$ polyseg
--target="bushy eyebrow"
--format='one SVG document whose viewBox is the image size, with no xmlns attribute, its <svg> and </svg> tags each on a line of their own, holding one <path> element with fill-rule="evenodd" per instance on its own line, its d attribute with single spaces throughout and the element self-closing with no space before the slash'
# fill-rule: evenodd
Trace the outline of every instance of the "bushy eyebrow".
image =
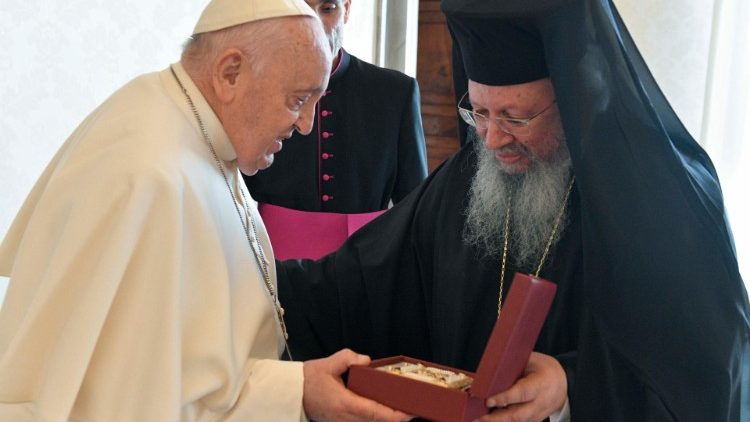
<svg viewBox="0 0 750 422">
<path fill-rule="evenodd" d="M 482 106 L 478 106 L 471 104 L 474 112 L 485 115 L 487 117 L 489 117 L 490 111 L 488 108 Z M 525 118 L 523 116 L 515 115 L 508 113 L 507 109 L 500 109 L 499 112 L 502 116 L 512 119 L 519 119 L 521 120 Z"/>
</svg>

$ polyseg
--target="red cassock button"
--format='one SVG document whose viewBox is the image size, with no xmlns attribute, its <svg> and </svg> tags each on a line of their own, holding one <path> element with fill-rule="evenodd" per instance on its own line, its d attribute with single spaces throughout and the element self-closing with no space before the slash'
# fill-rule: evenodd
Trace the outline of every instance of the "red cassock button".
<svg viewBox="0 0 750 422">
<path fill-rule="evenodd" d="M 330 181 L 328 180 L 332 179 L 332 176 L 328 175 L 329 174 L 324 174 L 322 177 L 323 180 L 326 181 Z"/>
<path fill-rule="evenodd" d="M 322 201 L 324 202 L 328 202 L 328 201 L 333 199 L 333 196 L 325 195 L 322 196 Z"/>
<path fill-rule="evenodd" d="M 324 153 L 321 155 L 322 159 L 326 160 L 330 157 L 333 156 L 326 153 Z"/>
<path fill-rule="evenodd" d="M 322 116 L 325 117 L 329 116 L 329 115 L 333 113 L 327 110 L 323 110 L 321 113 Z"/>
<path fill-rule="evenodd" d="M 324 139 L 327 139 L 333 135 L 333 133 L 327 132 L 328 131 L 324 132 L 323 131 L 322 135 Z"/>
</svg>

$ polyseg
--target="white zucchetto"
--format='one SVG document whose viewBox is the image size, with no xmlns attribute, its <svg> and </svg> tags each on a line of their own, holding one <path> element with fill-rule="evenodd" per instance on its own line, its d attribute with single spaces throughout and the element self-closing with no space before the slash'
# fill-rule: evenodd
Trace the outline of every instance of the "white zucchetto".
<svg viewBox="0 0 750 422">
<path fill-rule="evenodd" d="M 316 17 L 315 12 L 302 0 L 212 0 L 203 11 L 193 31 L 193 35 L 214 31 L 242 24 L 265 19 L 290 16 L 306 15 Z"/>
</svg>

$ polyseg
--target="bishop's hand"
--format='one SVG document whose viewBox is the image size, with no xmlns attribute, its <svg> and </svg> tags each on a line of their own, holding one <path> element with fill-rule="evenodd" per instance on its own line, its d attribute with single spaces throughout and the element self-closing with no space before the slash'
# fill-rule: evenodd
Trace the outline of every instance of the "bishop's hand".
<svg viewBox="0 0 750 422">
<path fill-rule="evenodd" d="M 515 384 L 505 391 L 490 397 L 487 401 L 487 406 L 493 409 L 491 413 L 478 420 L 482 422 L 537 422 L 543 420 L 555 412 L 563 408 L 567 397 L 567 380 L 565 372 L 559 362 L 553 357 L 539 353 L 532 352 L 523 375 Z"/>
</svg>

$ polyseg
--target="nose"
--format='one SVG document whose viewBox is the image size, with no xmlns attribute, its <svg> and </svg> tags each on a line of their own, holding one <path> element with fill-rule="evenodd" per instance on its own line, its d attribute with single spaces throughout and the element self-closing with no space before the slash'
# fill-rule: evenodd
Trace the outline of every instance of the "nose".
<svg viewBox="0 0 750 422">
<path fill-rule="evenodd" d="M 310 107 L 303 107 L 300 111 L 299 115 L 294 125 L 296 130 L 303 135 L 308 135 L 312 130 L 314 121 L 316 106 L 312 106 Z"/>
<path fill-rule="evenodd" d="M 486 148 L 492 150 L 498 150 L 514 142 L 515 141 L 515 137 L 501 129 L 501 127 L 495 122 L 491 122 L 486 131 L 484 138 Z"/>
</svg>

